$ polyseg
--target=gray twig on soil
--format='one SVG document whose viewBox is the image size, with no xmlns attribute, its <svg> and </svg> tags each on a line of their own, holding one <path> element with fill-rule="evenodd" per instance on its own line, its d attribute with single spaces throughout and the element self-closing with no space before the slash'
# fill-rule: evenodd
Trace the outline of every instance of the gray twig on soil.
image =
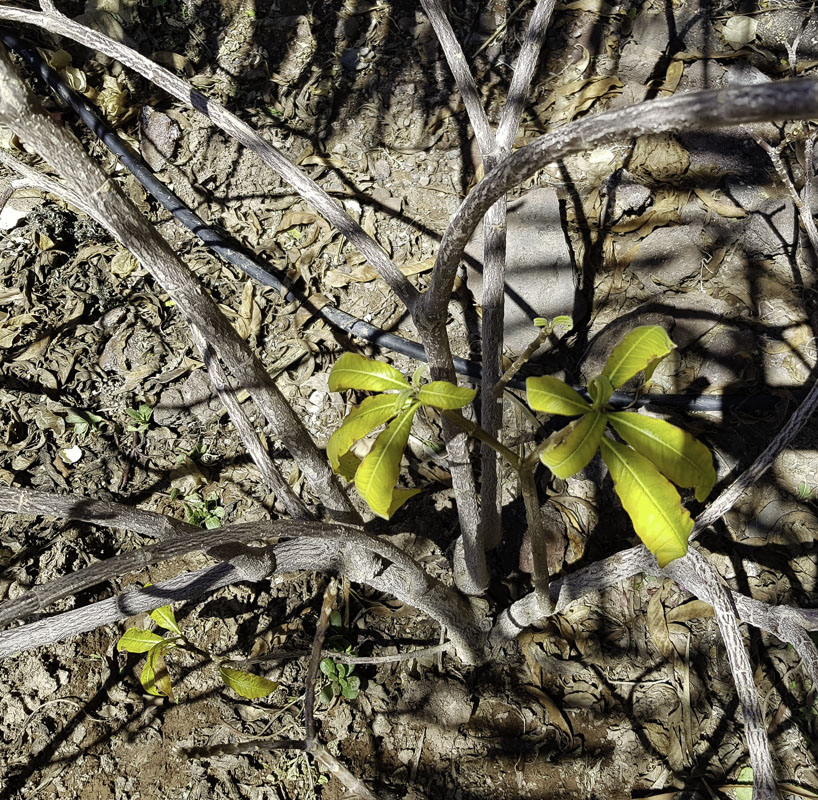
<svg viewBox="0 0 818 800">
<path fill-rule="evenodd" d="M 284 478 L 271 459 L 238 401 L 234 390 L 205 334 L 197 326 L 192 326 L 191 331 L 198 350 L 202 355 L 211 383 L 228 412 L 230 418 L 246 449 L 268 486 L 282 503 L 288 514 L 295 519 L 313 519 L 314 517 Z"/>
<path fill-rule="evenodd" d="M 288 161 L 279 150 L 259 136 L 252 128 L 215 101 L 204 96 L 185 81 L 126 45 L 120 43 L 63 15 L 51 5 L 40 4 L 45 11 L 39 12 L 18 8 L 0 7 L 0 19 L 39 27 L 59 36 L 63 36 L 105 54 L 129 67 L 174 97 L 208 117 L 218 127 L 252 151 L 290 185 L 362 253 L 400 299 L 410 308 L 418 292 L 374 240 L 322 189 L 302 171 Z"/>
<path fill-rule="evenodd" d="M 358 521 L 358 516 L 323 455 L 265 370 L 188 268 L 180 260 L 164 239 L 142 218 L 138 211 L 70 133 L 56 124 L 16 74 L 3 47 L 0 51 L 0 74 L 4 90 L 0 97 L 0 120 L 46 160 L 66 182 L 69 201 L 87 213 L 130 250 L 168 293 L 193 327 L 206 332 L 214 347 L 233 375 L 249 392 L 264 414 L 271 429 L 297 461 L 315 491 L 330 512 L 350 521 Z"/>
</svg>

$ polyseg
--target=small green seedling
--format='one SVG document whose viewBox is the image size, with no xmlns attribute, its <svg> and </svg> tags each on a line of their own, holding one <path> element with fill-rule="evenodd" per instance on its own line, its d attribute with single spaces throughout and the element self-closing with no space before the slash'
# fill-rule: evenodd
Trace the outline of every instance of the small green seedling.
<svg viewBox="0 0 818 800">
<path fill-rule="evenodd" d="M 642 371 L 646 385 L 659 362 L 675 348 L 664 329 L 657 326 L 644 326 L 635 329 L 614 349 L 601 374 L 589 383 L 590 403 L 564 382 L 549 376 L 527 379 L 527 399 L 532 409 L 550 414 L 580 417 L 547 439 L 539 456 L 558 478 L 566 478 L 584 469 L 599 448 L 613 480 L 614 487 L 640 538 L 655 555 L 661 567 L 685 554 L 693 522 L 673 484 L 695 490 L 696 499 L 703 502 L 717 481 L 711 455 L 706 447 L 688 433 L 665 421 L 632 412 L 614 412 L 607 406 L 613 391 Z M 608 425 L 625 443 L 603 435 Z"/>
<path fill-rule="evenodd" d="M 409 499 L 418 493 L 418 489 L 396 488 L 401 460 L 415 415 L 422 405 L 451 410 L 463 408 L 473 400 L 477 391 L 437 380 L 420 386 L 420 371 L 416 372 L 411 384 L 393 366 L 346 352 L 334 366 L 329 377 L 330 391 L 355 390 L 382 392 L 367 398 L 349 414 L 343 424 L 331 437 L 327 446 L 327 454 L 333 469 L 347 480 L 354 480 L 356 489 L 375 514 L 388 519 Z M 362 461 L 349 451 L 353 444 L 387 422 L 387 427 L 377 438 L 370 452 Z"/>
<path fill-rule="evenodd" d="M 108 424 L 107 420 L 93 412 L 77 410 L 68 412 L 65 418 L 66 423 L 72 426 L 75 436 L 81 440 L 92 431 L 97 431 L 104 425 Z"/>
<path fill-rule="evenodd" d="M 356 675 L 352 675 L 355 664 L 336 663 L 332 658 L 326 657 L 320 663 L 321 672 L 329 679 L 327 685 L 323 687 L 319 695 L 321 702 L 329 705 L 336 696 L 342 696 L 348 700 L 354 700 L 358 695 L 360 687 L 360 678 Z"/>
<path fill-rule="evenodd" d="M 220 500 L 217 493 L 211 491 L 204 500 L 200 492 L 194 492 L 187 495 L 183 498 L 184 506 L 185 520 L 188 524 L 205 527 L 210 530 L 221 527 L 225 512 L 225 508 L 220 505 Z M 171 500 L 177 499 L 179 493 L 177 489 L 171 493 Z"/>
<path fill-rule="evenodd" d="M 340 695 L 349 700 L 353 700 L 357 697 L 360 687 L 360 678 L 356 675 L 352 675 L 355 665 L 339 663 L 330 656 L 322 660 L 319 666 L 322 672 L 328 678 L 328 683 L 322 690 L 319 697 L 322 702 L 329 705 L 335 697 Z M 341 615 L 339 611 L 335 610 L 330 615 L 330 630 L 326 640 L 326 648 L 350 655 L 354 654 L 353 646 L 344 635 Z"/>
<path fill-rule="evenodd" d="M 172 683 L 165 661 L 165 654 L 174 649 L 187 649 L 214 659 L 190 642 L 181 631 L 170 606 L 163 606 L 149 613 L 151 620 L 160 628 L 169 632 L 171 636 L 162 636 L 152 631 L 135 627 L 129 628 L 117 642 L 117 650 L 148 655 L 139 680 L 146 692 L 152 695 L 168 697 L 171 702 L 175 702 Z M 217 662 L 219 669 L 219 675 L 226 686 L 245 699 L 257 699 L 269 695 L 278 688 L 279 684 L 264 677 L 228 666 L 228 662 Z"/>
<path fill-rule="evenodd" d="M 125 409 L 125 413 L 134 421 L 126 427 L 126 431 L 133 432 L 142 433 L 146 431 L 150 424 L 154 408 L 144 403 L 137 409 Z"/>
</svg>

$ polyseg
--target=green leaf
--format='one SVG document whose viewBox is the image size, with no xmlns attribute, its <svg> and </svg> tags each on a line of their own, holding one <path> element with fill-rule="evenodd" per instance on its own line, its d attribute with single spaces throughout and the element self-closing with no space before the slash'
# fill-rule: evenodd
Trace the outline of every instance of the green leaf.
<svg viewBox="0 0 818 800">
<path fill-rule="evenodd" d="M 332 685 L 328 685 L 323 687 L 320 693 L 319 698 L 323 704 L 328 705 L 332 702 L 334 696 L 333 687 Z"/>
<path fill-rule="evenodd" d="M 609 379 L 605 375 L 601 375 L 591 381 L 588 387 L 588 391 L 592 401 L 594 409 L 598 409 L 607 404 L 613 392 L 613 387 Z"/>
<path fill-rule="evenodd" d="M 330 658 L 325 658 L 320 661 L 319 668 L 323 674 L 330 678 L 336 678 L 336 666 L 334 661 Z"/>
<path fill-rule="evenodd" d="M 657 364 L 672 351 L 675 347 L 664 328 L 657 326 L 640 326 L 631 331 L 613 351 L 606 364 L 602 374 L 608 377 L 615 389 L 621 386 L 640 371 L 645 370 L 645 383 L 648 383 Z"/>
<path fill-rule="evenodd" d="M 164 640 L 161 644 L 156 645 L 148 651 L 147 659 L 140 676 L 140 681 L 144 689 L 150 694 L 156 696 L 166 696 L 175 703 L 171 680 L 164 661 L 164 654 L 167 649 L 173 646 L 172 642 Z"/>
<path fill-rule="evenodd" d="M 133 653 L 143 653 L 147 652 L 160 643 L 164 641 L 162 637 L 150 631 L 134 627 L 127 630 L 120 638 L 117 643 L 117 649 L 120 651 L 125 651 Z"/>
<path fill-rule="evenodd" d="M 358 696 L 360 687 L 360 678 L 357 676 L 352 676 L 342 683 L 342 693 L 344 697 L 349 700 L 353 700 Z"/>
<path fill-rule="evenodd" d="M 557 315 L 553 320 L 553 324 L 555 327 L 559 325 L 567 327 L 570 329 L 574 325 L 572 317 L 565 315 Z"/>
<path fill-rule="evenodd" d="M 656 555 L 660 568 L 687 552 L 688 538 L 694 524 L 688 511 L 681 505 L 681 499 L 675 488 L 656 468 L 649 460 L 631 448 L 603 436 L 600 444 L 602 455 L 614 482 L 615 489 L 632 522 L 634 529 L 647 548 Z"/>
<path fill-rule="evenodd" d="M 404 389 L 411 388 L 409 383 L 397 369 L 385 363 L 373 360 L 351 353 L 344 353 L 334 365 L 329 377 L 329 391 L 339 391 L 350 389 L 372 391 L 384 391 L 394 389 Z"/>
<path fill-rule="evenodd" d="M 591 412 L 572 422 L 564 428 L 549 437 L 547 446 L 540 455 L 541 461 L 548 466 L 557 477 L 567 478 L 585 467 L 593 457 L 602 438 L 605 422 L 604 416 L 597 412 Z"/>
<path fill-rule="evenodd" d="M 340 457 L 340 462 L 336 472 L 349 482 L 353 481 L 358 468 L 359 468 L 361 461 L 355 454 L 348 452 Z"/>
<path fill-rule="evenodd" d="M 265 697 L 273 692 L 279 687 L 279 683 L 270 680 L 261 676 L 248 672 L 219 665 L 220 676 L 225 684 L 240 696 L 251 700 Z"/>
<path fill-rule="evenodd" d="M 550 414 L 573 416 L 586 413 L 591 410 L 590 404 L 575 390 L 562 381 L 550 376 L 528 378 L 526 382 L 527 400 L 530 407 L 534 410 Z"/>
<path fill-rule="evenodd" d="M 749 766 L 741 768 L 737 781 L 739 783 L 745 783 L 749 785 L 735 790 L 735 794 L 736 800 L 753 800 L 753 783 L 754 777 L 753 768 Z"/>
<path fill-rule="evenodd" d="M 395 485 L 399 474 L 401 457 L 406 446 L 414 417 L 419 407 L 419 402 L 413 402 L 398 415 L 378 437 L 372 449 L 362 462 L 355 476 L 355 482 L 358 492 L 375 514 L 388 519 L 392 508 Z"/>
<path fill-rule="evenodd" d="M 446 381 L 433 381 L 421 387 L 416 398 L 423 404 L 441 409 L 460 409 L 472 402 L 476 394 L 476 390 L 458 386 Z"/>
<path fill-rule="evenodd" d="M 376 428 L 394 416 L 397 411 L 398 395 L 378 395 L 366 398 L 361 404 L 351 411 L 340 428 L 335 431 L 327 444 L 327 455 L 334 472 L 339 472 L 341 457 L 348 452 L 353 443 L 367 435 Z"/>
<path fill-rule="evenodd" d="M 156 609 L 151 612 L 149 616 L 158 626 L 181 636 L 182 633 L 176 621 L 175 616 L 170 605 L 168 605 Z"/>
<path fill-rule="evenodd" d="M 701 502 L 709 495 L 716 481 L 716 475 L 711 454 L 706 446 L 685 431 L 665 421 L 635 413 L 617 412 L 607 414 L 608 421 L 625 442 L 656 465 L 661 472 L 675 484 L 686 488 L 695 487 L 695 498 Z"/>
<path fill-rule="evenodd" d="M 421 492 L 422 490 L 418 488 L 407 488 L 397 487 L 393 489 L 391 502 L 388 511 L 388 518 L 392 517 L 398 509 L 410 499 Z"/>
</svg>

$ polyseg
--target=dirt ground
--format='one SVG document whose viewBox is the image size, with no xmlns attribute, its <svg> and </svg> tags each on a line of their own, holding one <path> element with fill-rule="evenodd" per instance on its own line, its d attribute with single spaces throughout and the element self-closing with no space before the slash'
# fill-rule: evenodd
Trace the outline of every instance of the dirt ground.
<svg viewBox="0 0 818 800">
<path fill-rule="evenodd" d="M 512 199 L 552 209 L 545 235 L 557 236 L 549 281 L 511 248 L 509 282 L 542 313 L 571 313 L 577 326 L 531 366 L 578 384 L 596 373 L 621 335 L 637 324 L 664 324 L 679 348 L 656 374 L 654 392 L 731 395 L 742 400 L 723 412 L 669 415 L 712 447 L 722 483 L 751 462 L 787 418 L 816 372 L 816 269 L 792 201 L 753 132 L 774 143 L 789 135 L 782 157 L 797 186 L 803 185 L 805 127 L 789 123 L 615 143 L 551 165 L 518 189 Z M 383 798 L 682 798 L 726 796 L 748 762 L 732 680 L 711 610 L 674 584 L 646 575 L 582 600 L 478 669 L 445 655 L 359 668 L 361 694 L 318 707 L 320 739 Z M 0 482 L 125 502 L 176 516 L 219 509 L 225 522 L 275 518 L 283 511 L 266 489 L 209 385 L 184 323 L 160 287 L 99 227 L 59 202 L 32 193 L 15 196 L 0 221 Z M 416 3 L 286 0 L 112 0 L 57 5 L 98 25 L 115 14 L 130 42 L 239 114 L 317 180 L 424 288 L 441 233 L 476 178 L 478 162 L 462 105 L 429 24 Z M 269 661 L 262 672 L 280 686 L 264 700 L 243 701 L 221 684 L 214 667 L 187 653 L 167 656 L 177 703 L 145 695 L 138 678 L 145 659 L 116 652 L 122 624 L 0 663 L 0 798 L 91 800 L 341 798 L 344 788 L 298 753 L 279 751 L 185 759 L 177 748 L 301 734 L 305 657 Z M 807 4 L 575 0 L 557 6 L 516 145 L 582 116 L 657 96 L 744 81 L 817 74 L 818 21 Z M 107 116 L 186 202 L 292 280 L 315 303 L 327 303 L 412 338 L 402 307 L 338 234 L 253 157 L 194 113 L 104 58 L 42 36 L 37 45 L 72 54 L 68 77 L 104 108 Z M 349 340 L 220 261 L 164 212 L 77 120 L 46 101 L 99 158 L 194 270 L 267 367 L 321 445 L 349 410 L 342 395 L 328 392 L 327 373 Z M 815 606 L 818 464 L 813 424 L 700 545 L 739 590 L 771 602 Z M 232 587 L 174 609 L 185 635 L 214 656 L 239 658 L 310 649 L 325 579 L 318 575 L 286 575 L 259 585 Z M 770 636 L 747 631 L 781 779 L 818 793 L 818 703 L 791 650 Z M 140 536 L 47 519 L 5 515 L 0 521 L 0 599 L 144 543 Z M 437 423 L 421 419 L 410 444 L 409 481 L 425 490 L 382 529 L 445 581 L 457 527 Z M 571 571 L 635 541 L 600 465 L 592 463 L 579 479 L 540 481 L 563 547 L 555 567 Z M 458 2 L 449 11 L 495 123 L 533 4 Z M 357 655 L 396 653 L 440 642 L 437 626 L 391 599 L 355 585 L 345 587 L 340 634 Z M 529 577 L 517 563 L 524 517 L 509 479 L 503 543 L 492 558 L 491 606 L 502 607 L 528 591 Z M 458 355 L 479 359 L 479 282 L 468 272 L 451 303 L 451 336 Z M 52 612 L 91 602 L 123 587 L 162 580 L 207 563 L 202 555 L 161 565 L 60 602 Z M 521 447 L 533 437 L 531 421 L 511 398 L 506 405 L 507 441 Z M 297 467 L 268 443 L 295 490 L 312 501 Z M 510 306 L 512 348 L 536 331 Z M 361 348 L 411 374 L 416 363 L 365 345 Z M 143 431 L 128 413 L 144 403 L 154 410 Z M 522 212 L 508 227 L 530 237 Z M 26 156 L 7 136 L 0 144 Z M 794 58 L 786 49 L 801 34 Z"/>
</svg>

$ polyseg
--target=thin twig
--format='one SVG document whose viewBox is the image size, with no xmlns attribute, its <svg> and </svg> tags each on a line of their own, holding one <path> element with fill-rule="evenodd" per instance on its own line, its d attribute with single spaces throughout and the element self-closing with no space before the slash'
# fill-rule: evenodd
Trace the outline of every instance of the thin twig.
<svg viewBox="0 0 818 800">
<path fill-rule="evenodd" d="M 308 749 L 311 750 L 315 742 L 316 734 L 315 730 L 314 711 L 316 681 L 322 656 L 323 643 L 329 626 L 331 614 L 337 598 L 338 588 L 337 581 L 331 577 L 323 596 L 322 604 L 317 624 L 305 681 L 304 719 L 305 723 L 305 739 Z"/>
<path fill-rule="evenodd" d="M 0 81 L 5 89 L 0 95 L 0 120 L 50 163 L 65 181 L 70 201 L 94 219 L 132 252 L 168 293 L 192 326 L 207 331 L 214 348 L 237 380 L 245 387 L 262 410 L 275 434 L 286 446 L 329 511 L 342 519 L 355 522 L 360 519 L 322 453 L 316 446 L 305 427 L 271 379 L 261 363 L 235 331 L 195 276 L 180 260 L 168 244 L 141 216 L 133 204 L 83 149 L 77 139 L 54 122 L 15 73 L 4 48 L 0 47 Z"/>
<path fill-rule="evenodd" d="M 201 354 L 211 382 L 226 409 L 235 428 L 262 477 L 289 514 L 295 519 L 315 519 L 281 474 L 262 445 L 257 434 L 238 401 L 236 394 L 205 335 L 194 325 L 191 330 L 196 345 Z"/>
<path fill-rule="evenodd" d="M 46 13 L 2 6 L 0 10 L 0 19 L 39 27 L 59 36 L 64 36 L 121 62 L 183 103 L 206 116 L 219 128 L 253 152 L 285 181 L 322 216 L 358 249 L 404 304 L 410 309 L 419 293 L 376 242 L 319 186 L 301 170 L 287 160 L 279 150 L 259 136 L 252 128 L 215 101 L 202 95 L 188 82 L 170 72 L 131 48 L 81 24 L 59 13 Z"/>
</svg>

